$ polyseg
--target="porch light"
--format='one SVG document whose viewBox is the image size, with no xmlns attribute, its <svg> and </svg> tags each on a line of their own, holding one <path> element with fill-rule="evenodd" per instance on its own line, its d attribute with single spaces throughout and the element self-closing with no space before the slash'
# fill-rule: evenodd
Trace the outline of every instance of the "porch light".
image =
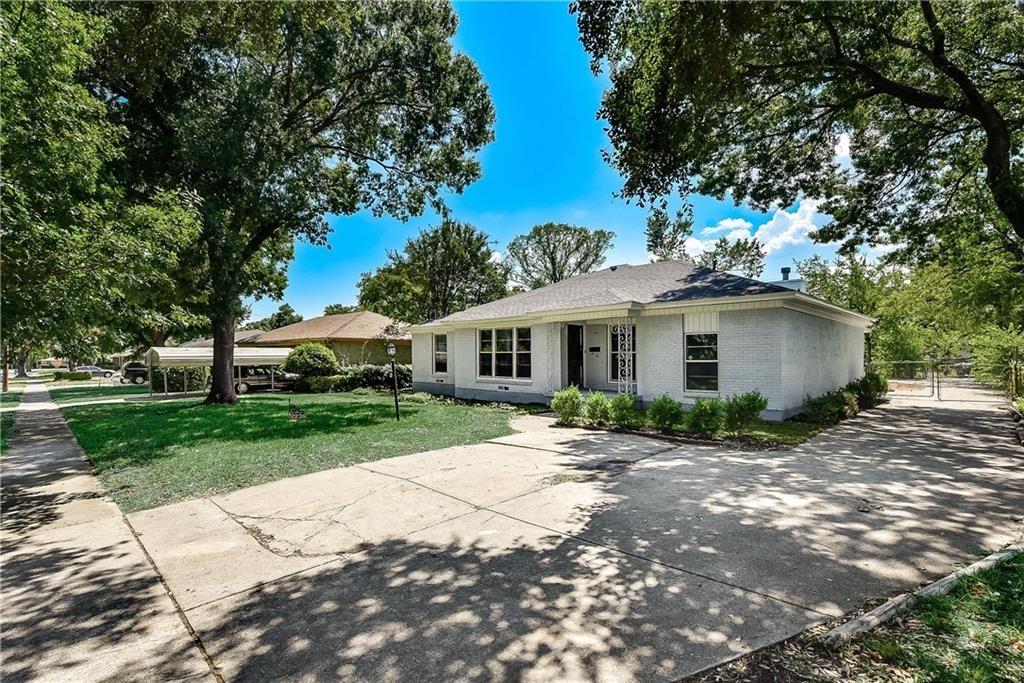
<svg viewBox="0 0 1024 683">
<path fill-rule="evenodd" d="M 389 342 L 386 346 L 386 351 L 389 357 L 393 359 L 396 354 L 396 346 L 392 343 Z"/>
</svg>

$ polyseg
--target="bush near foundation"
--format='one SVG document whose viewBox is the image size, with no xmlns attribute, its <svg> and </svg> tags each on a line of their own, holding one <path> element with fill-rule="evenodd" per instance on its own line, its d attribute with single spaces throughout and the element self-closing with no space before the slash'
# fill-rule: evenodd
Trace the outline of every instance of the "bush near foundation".
<svg viewBox="0 0 1024 683">
<path fill-rule="evenodd" d="M 859 411 L 858 397 L 852 390 L 844 389 L 832 391 L 817 397 L 806 397 L 804 404 L 804 414 L 806 419 L 812 422 L 830 426 L 837 424 L 844 419 L 856 416 Z"/>
<path fill-rule="evenodd" d="M 725 415 L 725 409 L 724 402 L 718 398 L 703 398 L 697 399 L 687 418 L 687 430 L 705 436 L 712 436 L 723 429 Z"/>
<path fill-rule="evenodd" d="M 742 434 L 746 432 L 750 425 L 768 406 L 768 398 L 755 389 L 753 391 L 731 396 L 724 401 L 724 425 L 727 430 L 736 434 Z"/>
<path fill-rule="evenodd" d="M 311 342 L 302 344 L 294 348 L 288 355 L 283 367 L 288 372 L 294 373 L 304 377 L 320 377 L 333 375 L 338 372 L 338 365 L 337 360 L 333 352 L 323 344 Z"/>
<path fill-rule="evenodd" d="M 859 379 L 848 384 L 846 389 L 853 392 L 857 397 L 858 404 L 861 409 L 875 407 L 881 403 L 888 391 L 888 380 L 877 372 L 869 372 Z"/>
<path fill-rule="evenodd" d="M 296 391 L 311 393 L 346 392 L 362 389 L 381 391 L 391 391 L 393 386 L 390 365 L 367 365 L 342 366 L 337 373 L 325 376 L 304 376 L 295 381 Z M 412 370 L 411 365 L 396 364 L 395 369 L 400 390 L 411 386 Z"/>
<path fill-rule="evenodd" d="M 663 433 L 667 433 L 679 427 L 685 416 L 685 409 L 681 403 L 666 395 L 663 395 L 651 401 L 647 408 L 646 413 L 648 423 L 654 428 Z"/>
<path fill-rule="evenodd" d="M 557 392 L 553 396 L 551 405 L 553 409 L 558 416 L 558 423 L 565 425 L 572 424 L 582 417 L 584 413 L 584 405 L 582 396 L 578 388 L 573 385 L 568 388 Z"/>
<path fill-rule="evenodd" d="M 644 416 L 637 406 L 636 401 L 636 396 L 633 394 L 625 393 L 616 395 L 610 402 L 610 419 L 612 424 L 628 429 L 637 429 L 643 426 L 644 422 Z"/>
<path fill-rule="evenodd" d="M 603 392 L 591 392 L 586 399 L 585 412 L 587 420 L 596 425 L 601 426 L 605 425 L 611 422 L 611 402 Z"/>
</svg>

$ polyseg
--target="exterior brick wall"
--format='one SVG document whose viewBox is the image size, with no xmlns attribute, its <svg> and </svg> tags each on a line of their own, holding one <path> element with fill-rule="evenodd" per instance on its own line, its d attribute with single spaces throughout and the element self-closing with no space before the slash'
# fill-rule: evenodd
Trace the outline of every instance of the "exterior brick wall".
<svg viewBox="0 0 1024 683">
<path fill-rule="evenodd" d="M 800 406 L 807 396 L 817 396 L 842 386 L 863 375 L 864 333 L 860 328 L 793 310 L 783 309 L 781 317 L 786 343 L 783 350 L 783 384 L 781 392 L 787 405 Z"/>
</svg>

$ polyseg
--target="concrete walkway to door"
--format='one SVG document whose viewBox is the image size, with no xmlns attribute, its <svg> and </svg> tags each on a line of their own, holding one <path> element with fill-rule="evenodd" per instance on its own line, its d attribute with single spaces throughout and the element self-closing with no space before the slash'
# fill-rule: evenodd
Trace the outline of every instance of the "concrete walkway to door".
<svg viewBox="0 0 1024 683">
<path fill-rule="evenodd" d="M 46 680 L 86 681 L 99 680 L 169 680 L 213 677 L 207 663 L 158 576 L 115 504 L 107 497 L 41 380 L 27 383 L 9 446 L 2 459 L 3 518 L 0 532 L 2 579 L 0 590 L 0 676 L 5 681 Z"/>
<path fill-rule="evenodd" d="M 320 678 L 367 680 L 674 680 L 857 607 L 866 599 L 906 590 L 1019 537 L 1024 509 L 1024 455 L 1010 440 L 1004 415 L 988 406 L 915 405 L 895 402 L 839 426 L 795 450 L 750 453 L 700 445 L 677 448 L 658 440 L 552 426 L 544 417 L 522 418 L 519 433 L 490 442 L 406 456 L 323 472 L 132 514 L 129 518 L 225 679 Z"/>
</svg>

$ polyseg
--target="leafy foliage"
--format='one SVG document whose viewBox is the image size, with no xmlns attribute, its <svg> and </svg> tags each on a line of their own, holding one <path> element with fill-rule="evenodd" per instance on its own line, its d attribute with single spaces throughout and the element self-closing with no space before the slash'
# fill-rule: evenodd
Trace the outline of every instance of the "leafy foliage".
<svg viewBox="0 0 1024 683">
<path fill-rule="evenodd" d="M 731 396 L 724 401 L 724 426 L 728 431 L 738 434 L 744 434 L 752 423 L 768 406 L 768 398 L 756 390 Z"/>
<path fill-rule="evenodd" d="M 352 305 L 337 303 L 325 306 L 324 311 L 324 315 L 333 315 L 357 312 L 363 310 L 357 305 Z"/>
<path fill-rule="evenodd" d="M 330 349 L 322 344 L 313 342 L 300 344 L 289 353 L 283 366 L 286 371 L 305 376 L 327 376 L 335 374 L 338 369 L 336 357 Z"/>
<path fill-rule="evenodd" d="M 605 252 L 610 248 L 615 234 L 609 231 L 559 223 L 547 223 L 533 227 L 527 235 L 521 235 L 510 241 L 507 247 L 506 262 L 510 269 L 510 275 L 513 282 L 528 289 L 538 288 L 595 270 L 605 261 Z"/>
<path fill-rule="evenodd" d="M 628 429 L 637 429 L 643 425 L 644 421 L 643 413 L 639 409 L 636 402 L 636 395 L 628 393 L 619 393 L 610 402 L 610 420 L 612 424 Z"/>
<path fill-rule="evenodd" d="M 585 412 L 586 418 L 595 425 L 602 426 L 611 422 L 611 404 L 606 395 L 602 392 L 590 392 L 586 399 Z"/>
<path fill-rule="evenodd" d="M 685 250 L 685 243 L 688 238 L 692 237 L 693 229 L 692 206 L 686 205 L 677 212 L 674 219 L 670 218 L 666 207 L 664 203 L 652 209 L 647 218 L 645 233 L 647 250 L 654 261 L 685 260 L 692 260 Z"/>
<path fill-rule="evenodd" d="M 1020 85 L 1024 65 L 1018 57 L 1024 34 L 1024 15 L 1015 3 L 716 3 L 694 2 L 660 3 L 627 0 L 616 3 L 573 2 L 583 43 L 597 72 L 606 67 L 611 81 L 599 115 L 608 122 L 612 148 L 607 158 L 625 178 L 623 195 L 653 201 L 674 191 L 732 198 L 763 210 L 772 204 L 791 205 L 800 195 L 826 199 L 820 208 L 835 220 L 819 232 L 819 239 L 924 244 L 932 237 L 948 236 L 940 224 L 959 212 L 972 213 L 1000 237 L 999 243 L 1019 261 L 1024 260 L 1024 182 L 1019 155 L 1024 105 Z M 836 148 L 848 141 L 850 165 L 837 162 Z"/>
<path fill-rule="evenodd" d="M 724 237 L 717 239 L 712 248 L 701 253 L 697 258 L 697 263 L 704 267 L 722 271 L 740 271 L 748 278 L 759 278 L 763 272 L 765 253 L 762 243 L 755 238 L 742 238 L 731 242 Z"/>
<path fill-rule="evenodd" d="M 553 395 L 551 406 L 558 416 L 558 420 L 559 424 L 567 425 L 572 424 L 582 417 L 584 413 L 583 399 L 579 389 L 575 386 L 571 386 L 567 388 L 557 392 Z"/>
<path fill-rule="evenodd" d="M 265 318 L 250 322 L 245 325 L 243 329 L 254 330 L 272 330 L 302 321 L 303 317 L 296 312 L 289 304 L 285 303 L 280 306 L 276 312 Z"/>
<path fill-rule="evenodd" d="M 859 409 L 865 409 L 880 405 L 888 391 L 888 381 L 884 376 L 876 372 L 868 372 L 863 377 L 848 384 L 846 388 L 856 394 Z"/>
<path fill-rule="evenodd" d="M 506 268 L 492 261 L 490 240 L 486 234 L 467 223 L 445 220 L 437 227 L 421 231 L 417 237 L 408 240 L 402 252 L 388 252 L 389 263 L 372 273 L 364 273 L 359 282 L 359 306 L 404 322 L 416 323 L 445 316 L 468 307 L 501 298 L 506 295 L 508 275 Z"/>
<path fill-rule="evenodd" d="M 681 403 L 666 395 L 662 395 L 656 398 L 647 406 L 646 413 L 647 420 L 650 425 L 659 431 L 667 433 L 678 427 L 685 417 L 685 411 Z"/>
<path fill-rule="evenodd" d="M 804 404 L 804 418 L 812 422 L 825 425 L 834 425 L 847 418 L 856 416 L 859 410 L 858 397 L 852 390 L 845 388 L 825 393 L 817 397 L 806 397 Z"/>
<path fill-rule="evenodd" d="M 712 436 L 723 429 L 725 417 L 725 407 L 723 401 L 717 398 L 701 398 L 696 400 L 687 417 L 687 426 L 689 431 L 705 436 Z"/>
<path fill-rule="evenodd" d="M 280 297 L 285 283 L 284 271 L 297 237 L 321 246 L 329 233 L 326 215 L 350 215 L 360 210 L 406 218 L 420 214 L 430 203 L 440 210 L 442 191 L 460 191 L 480 175 L 474 154 L 492 138 L 493 107 L 473 61 L 451 48 L 457 17 L 448 3 L 223 3 L 97 4 L 90 6 L 109 23 L 89 86 L 105 94 L 109 118 L 126 130 L 125 156 L 118 177 L 131 192 L 142 195 L 161 189 L 180 189 L 197 198 L 202 229 L 194 244 L 210 261 L 202 285 L 216 342 L 210 401 L 232 402 L 230 343 L 243 295 Z"/>
<path fill-rule="evenodd" d="M 384 365 L 362 364 L 364 365 L 343 366 L 334 374 L 323 376 L 305 376 L 296 381 L 296 389 L 301 392 L 317 393 L 353 391 L 357 389 L 392 390 L 393 384 L 390 364 Z M 412 381 L 412 366 L 404 364 L 395 364 L 395 370 L 399 389 L 409 388 Z"/>
</svg>

